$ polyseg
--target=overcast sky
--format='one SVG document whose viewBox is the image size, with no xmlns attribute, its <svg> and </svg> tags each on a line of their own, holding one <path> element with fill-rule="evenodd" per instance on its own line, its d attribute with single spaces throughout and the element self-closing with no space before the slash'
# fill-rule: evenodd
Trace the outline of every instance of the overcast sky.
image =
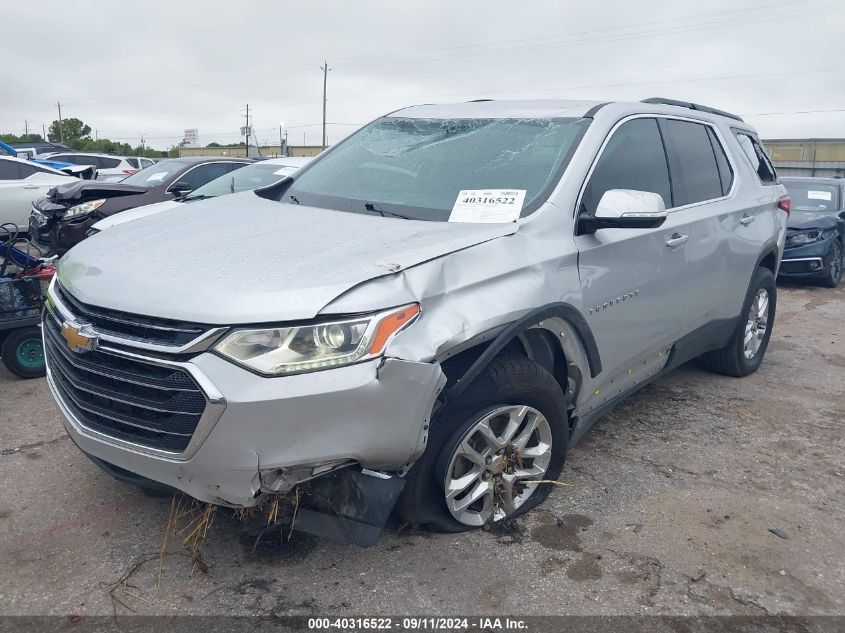
<svg viewBox="0 0 845 633">
<path fill-rule="evenodd" d="M 404 105 L 480 98 L 637 100 L 657 95 L 699 102 L 741 114 L 765 137 L 845 137 L 845 3 L 840 0 L 729 0 L 701 1 L 615 0 L 569 3 L 558 0 L 410 1 L 180 1 L 140 0 L 135 2 L 77 1 L 5 2 L 0 12 L 7 42 L 2 57 L 1 132 L 23 133 L 25 118 L 33 132 L 56 118 L 56 102 L 60 100 L 64 117 L 79 117 L 103 136 L 138 144 L 143 132 L 150 147 L 165 148 L 180 141 L 186 128 L 198 128 L 201 142 L 235 142 L 248 102 L 259 141 L 278 142 L 280 120 L 288 126 L 290 144 L 320 143 L 322 59 L 329 60 L 328 99 L 329 142 L 339 140 L 358 125 Z"/>
</svg>

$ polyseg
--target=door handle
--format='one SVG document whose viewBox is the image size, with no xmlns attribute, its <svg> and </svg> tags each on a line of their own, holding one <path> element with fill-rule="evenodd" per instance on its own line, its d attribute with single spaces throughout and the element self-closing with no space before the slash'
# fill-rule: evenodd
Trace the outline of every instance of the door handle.
<svg viewBox="0 0 845 633">
<path fill-rule="evenodd" d="M 755 219 L 755 216 L 745 215 L 740 219 L 740 223 L 745 226 L 747 226 L 751 224 Z"/>
<path fill-rule="evenodd" d="M 690 235 L 674 233 L 671 237 L 667 239 L 665 243 L 667 247 L 672 248 L 678 247 L 684 244 L 688 241 Z"/>
<path fill-rule="evenodd" d="M 24 185 L 23 188 L 26 189 L 37 189 L 40 187 L 37 185 L 29 184 L 31 185 Z"/>
</svg>

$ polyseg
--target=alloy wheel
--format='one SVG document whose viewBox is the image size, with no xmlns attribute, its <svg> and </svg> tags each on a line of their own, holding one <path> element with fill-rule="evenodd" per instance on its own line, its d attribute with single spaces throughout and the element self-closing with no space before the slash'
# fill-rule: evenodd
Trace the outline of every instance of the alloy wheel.
<svg viewBox="0 0 845 633">
<path fill-rule="evenodd" d="M 448 510 L 457 521 L 468 526 L 480 526 L 491 521 L 497 521 L 514 514 L 531 496 L 548 469 L 552 456 L 552 430 L 546 417 L 536 409 L 523 405 L 510 405 L 497 408 L 485 414 L 473 424 L 460 440 L 450 456 L 444 481 L 445 500 Z"/>
<path fill-rule="evenodd" d="M 746 359 L 751 360 L 756 356 L 765 338 L 768 326 L 769 304 L 769 295 L 766 289 L 760 288 L 756 294 L 751 304 L 745 329 L 744 344 L 744 355 Z"/>
</svg>

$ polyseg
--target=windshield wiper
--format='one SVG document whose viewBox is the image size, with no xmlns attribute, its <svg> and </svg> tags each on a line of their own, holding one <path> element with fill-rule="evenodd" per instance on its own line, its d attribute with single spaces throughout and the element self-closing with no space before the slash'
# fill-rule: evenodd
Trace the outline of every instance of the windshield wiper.
<svg viewBox="0 0 845 633">
<path fill-rule="evenodd" d="M 415 219 L 408 216 L 394 212 L 385 210 L 378 208 L 375 204 L 371 203 L 365 203 L 364 207 L 368 211 L 378 213 L 383 217 L 389 216 L 404 219 Z"/>
<path fill-rule="evenodd" d="M 180 201 L 182 202 L 186 202 L 205 199 L 210 198 L 217 197 L 212 195 L 199 194 L 195 196 L 187 196 Z"/>
</svg>

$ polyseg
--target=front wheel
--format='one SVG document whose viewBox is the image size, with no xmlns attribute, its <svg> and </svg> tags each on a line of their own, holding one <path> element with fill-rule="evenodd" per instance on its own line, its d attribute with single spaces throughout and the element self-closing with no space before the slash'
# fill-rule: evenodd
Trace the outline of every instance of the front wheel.
<svg viewBox="0 0 845 633">
<path fill-rule="evenodd" d="M 447 406 L 434 422 L 426 451 L 410 471 L 399 507 L 400 514 L 406 522 L 444 532 L 460 532 L 523 514 L 543 501 L 551 489 L 552 484 L 535 482 L 557 479 L 564 465 L 568 436 L 566 404 L 562 389 L 550 373 L 526 357 L 509 357 L 494 360 L 457 401 Z"/>
<path fill-rule="evenodd" d="M 11 331 L 6 337 L 0 350 L 3 362 L 10 372 L 22 378 L 34 378 L 44 376 L 46 371 L 43 346 L 40 327 L 32 326 Z"/>
<path fill-rule="evenodd" d="M 838 242 L 833 242 L 832 247 L 833 252 L 831 262 L 827 269 L 825 277 L 821 281 L 822 285 L 831 288 L 836 288 L 840 285 L 843 269 L 842 251 Z"/>
<path fill-rule="evenodd" d="M 744 303 L 733 334 L 729 342 L 724 348 L 707 353 L 702 358 L 705 365 L 712 371 L 729 376 L 742 377 L 755 372 L 759 367 L 765 354 L 774 322 L 776 308 L 777 292 L 774 275 L 770 270 L 761 267 L 756 269 L 752 277 Z"/>
</svg>

